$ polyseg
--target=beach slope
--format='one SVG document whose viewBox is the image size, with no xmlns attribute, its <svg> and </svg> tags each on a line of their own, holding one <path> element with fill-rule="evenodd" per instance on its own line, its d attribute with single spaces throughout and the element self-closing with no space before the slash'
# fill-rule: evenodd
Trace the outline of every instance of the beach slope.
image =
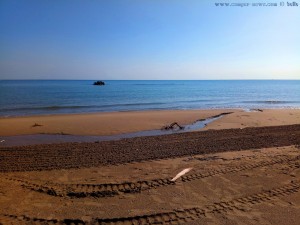
<svg viewBox="0 0 300 225">
<path fill-rule="evenodd" d="M 210 124 L 202 131 L 147 137 L 140 137 L 95 143 L 67 143 L 9 147 L 0 147 L 0 224 L 164 224 L 288 224 L 297 225 L 300 220 L 300 135 L 299 110 L 279 111 L 268 110 L 247 112 L 237 110 Z M 200 119 L 217 115 L 223 111 L 200 113 Z M 172 178 L 188 167 L 189 171 L 174 182 Z M 195 119 L 190 115 L 186 120 L 178 121 L 183 124 Z M 164 119 L 157 126 L 174 120 L 176 118 Z"/>
</svg>

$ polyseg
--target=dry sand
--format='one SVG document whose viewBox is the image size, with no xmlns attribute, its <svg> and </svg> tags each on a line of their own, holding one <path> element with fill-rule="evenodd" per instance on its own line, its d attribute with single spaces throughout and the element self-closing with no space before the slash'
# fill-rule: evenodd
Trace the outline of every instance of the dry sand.
<svg viewBox="0 0 300 225">
<path fill-rule="evenodd" d="M 197 120 L 206 118 L 223 112 L 225 110 L 215 110 L 217 111 L 207 110 L 203 111 L 199 110 L 179 111 L 156 111 L 134 112 L 118 112 L 106 113 L 84 114 L 59 115 L 43 116 L 18 117 L 16 118 L 0 118 L 0 123 L 2 128 L 0 131 L 0 136 L 18 135 L 27 134 L 49 133 L 50 134 L 63 133 L 77 135 L 108 135 L 132 132 L 143 130 L 159 129 L 165 125 L 169 124 L 175 121 L 181 124 L 186 124 L 191 123 Z M 41 126 L 32 126 L 35 124 L 43 125 Z"/>
<path fill-rule="evenodd" d="M 201 111 L 188 111 L 136 112 L 123 113 L 5 118 L 0 119 L 2 135 L 42 133 L 101 134 L 113 134 L 144 129 L 157 129 L 171 122 L 185 124 L 229 111 L 235 112 L 208 125 L 205 131 L 154 137 L 145 137 L 101 143 L 78 143 L 0 148 L 0 224 L 160 224 L 287 224 L 298 225 L 300 220 L 300 110 L 269 110 L 246 112 L 235 110 Z M 171 182 L 172 178 L 184 168 L 194 168 L 175 182 Z M 42 124 L 42 127 L 30 127 L 35 123 Z M 237 128 L 239 129 L 222 130 L 225 128 Z"/>
<path fill-rule="evenodd" d="M 208 125 L 205 129 L 219 129 L 240 128 L 251 127 L 274 126 L 285 125 L 296 124 L 300 124 L 300 109 L 265 109 L 261 112 L 256 110 L 248 112 L 242 111 L 234 111 L 234 113 L 227 115 L 219 120 L 212 123 Z"/>
<path fill-rule="evenodd" d="M 300 216 L 300 185 L 299 181 L 300 171 L 300 159 L 299 148 L 291 147 L 255 149 L 246 151 L 199 155 L 188 157 L 127 164 L 125 165 L 63 170 L 2 173 L 0 177 L 0 207 L 0 220 L 4 224 L 134 224 L 295 224 L 299 224 Z M 191 171 L 173 183 L 169 180 L 183 169 L 188 167 L 194 167 Z M 71 192 L 77 192 L 77 195 L 67 195 Z"/>
</svg>

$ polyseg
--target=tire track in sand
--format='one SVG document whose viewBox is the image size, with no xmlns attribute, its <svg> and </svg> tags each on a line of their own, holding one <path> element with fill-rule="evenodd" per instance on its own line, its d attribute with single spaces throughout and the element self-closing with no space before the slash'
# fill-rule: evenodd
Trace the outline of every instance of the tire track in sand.
<svg viewBox="0 0 300 225">
<path fill-rule="evenodd" d="M 20 216 L 7 214 L 2 214 L 1 217 L 8 221 L 16 221 L 33 224 L 64 224 L 68 225 L 75 224 L 79 225 L 97 224 L 104 225 L 108 224 L 113 225 L 119 225 L 138 224 L 142 225 L 151 224 L 180 224 L 206 217 L 210 214 L 221 213 L 225 213 L 236 210 L 244 211 L 244 207 L 250 207 L 254 205 L 274 200 L 276 197 L 285 196 L 298 192 L 300 188 L 300 181 L 291 181 L 289 184 L 254 194 L 234 199 L 230 201 L 216 202 L 210 205 L 205 206 L 202 208 L 198 207 L 190 208 L 184 208 L 180 210 L 175 210 L 167 212 L 160 212 L 155 214 L 132 216 L 134 217 L 106 218 L 95 218 L 90 221 L 86 221 L 79 219 L 64 219 L 60 220 L 56 219 L 52 219 L 32 218 L 25 215 Z"/>
<path fill-rule="evenodd" d="M 7 180 L 14 181 L 20 183 L 22 187 L 33 191 L 42 193 L 54 196 L 63 197 L 79 198 L 92 197 L 100 198 L 103 197 L 111 197 L 122 194 L 133 193 L 139 193 L 143 191 L 164 186 L 174 185 L 176 183 L 171 181 L 171 178 L 156 179 L 150 180 L 145 180 L 134 182 L 115 183 L 97 184 L 72 184 L 48 183 L 40 184 L 29 181 L 11 177 L 6 177 Z M 236 173 L 238 172 L 276 164 L 284 164 L 292 168 L 299 168 L 299 162 L 294 162 L 300 159 L 300 155 L 295 157 L 283 156 L 270 160 L 266 161 L 262 161 L 255 163 L 244 164 L 239 166 L 227 167 L 220 169 L 211 170 L 208 172 L 196 173 L 185 175 L 180 178 L 182 182 L 187 182 L 199 179 L 210 177 L 217 175 L 231 173 Z"/>
</svg>

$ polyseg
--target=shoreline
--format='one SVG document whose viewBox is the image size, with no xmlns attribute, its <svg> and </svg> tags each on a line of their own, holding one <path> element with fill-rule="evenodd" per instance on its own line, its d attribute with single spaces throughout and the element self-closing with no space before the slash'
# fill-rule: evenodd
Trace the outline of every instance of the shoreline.
<svg viewBox="0 0 300 225">
<path fill-rule="evenodd" d="M 151 130 L 157 130 L 165 126 L 175 122 L 183 126 L 224 113 L 233 112 L 230 114 L 226 115 L 219 119 L 208 124 L 201 130 L 238 128 L 252 127 L 271 126 L 288 125 L 300 123 L 300 109 L 266 109 L 250 111 L 246 111 L 241 109 L 214 109 L 212 110 L 166 110 L 144 111 L 116 112 L 112 112 L 76 114 L 45 115 L 17 117 L 0 118 L 0 123 L 2 128 L 0 131 L 0 136 L 32 135 L 37 134 L 65 134 L 87 136 L 102 136 L 123 134 Z"/>
<path fill-rule="evenodd" d="M 64 116 L 70 116 L 91 115 L 103 114 L 118 113 L 133 113 L 154 112 L 175 111 L 225 111 L 230 110 L 239 111 L 250 112 L 264 110 L 300 110 L 300 107 L 281 107 L 269 108 L 261 107 L 257 106 L 257 107 L 235 107 L 206 108 L 186 108 L 174 109 L 170 108 L 152 109 L 127 110 L 123 110 L 117 111 L 118 110 L 110 111 L 101 111 L 81 112 L 67 113 L 41 114 L 8 115 L 0 115 L 0 120 L 3 119 L 23 118 L 40 117 Z"/>
</svg>

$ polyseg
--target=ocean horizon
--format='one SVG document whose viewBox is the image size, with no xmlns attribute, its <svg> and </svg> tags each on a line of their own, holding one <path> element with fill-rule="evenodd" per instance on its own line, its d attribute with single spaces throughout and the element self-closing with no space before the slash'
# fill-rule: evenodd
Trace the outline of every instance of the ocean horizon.
<svg viewBox="0 0 300 225">
<path fill-rule="evenodd" d="M 97 86 L 93 85 L 94 80 L 0 80 L 0 117 L 8 117 L 38 115 L 70 114 L 85 113 L 131 111 L 158 110 L 178 110 L 201 109 L 223 109 L 227 108 L 236 109 L 243 109 L 247 110 L 260 108 L 265 109 L 279 109 L 292 108 L 300 109 L 300 80 L 104 80 L 105 86 Z"/>
</svg>

